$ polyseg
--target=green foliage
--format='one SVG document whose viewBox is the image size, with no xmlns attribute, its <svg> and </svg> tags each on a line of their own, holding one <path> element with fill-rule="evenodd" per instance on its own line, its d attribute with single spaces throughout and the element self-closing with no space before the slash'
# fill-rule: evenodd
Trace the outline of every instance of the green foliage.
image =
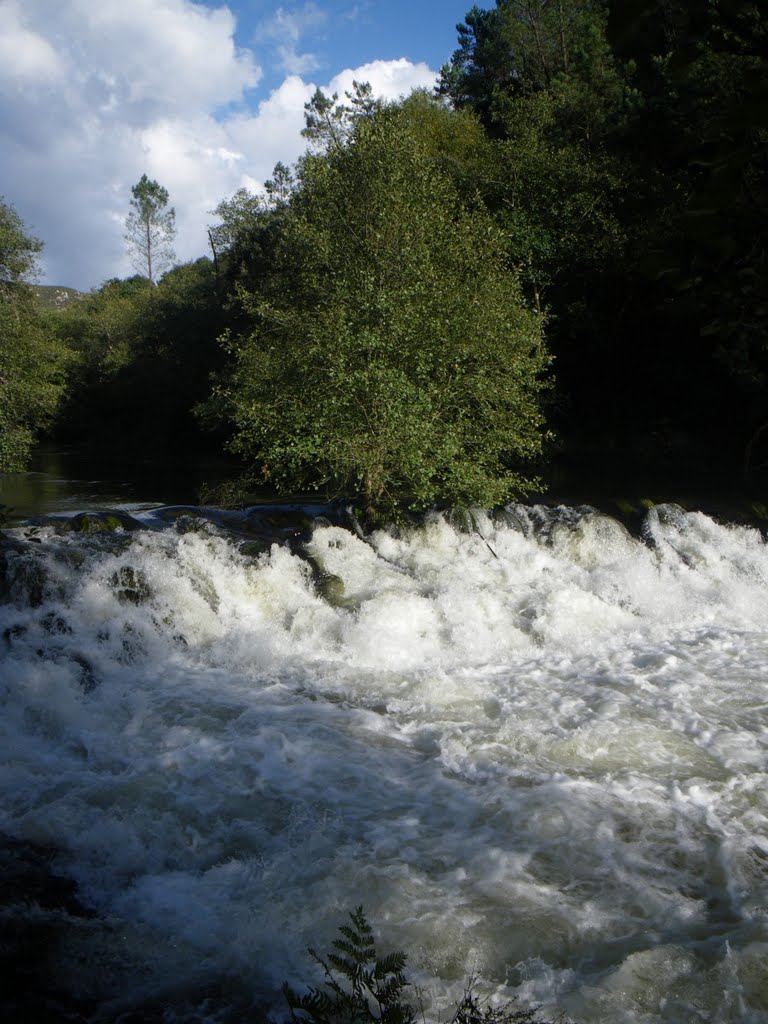
<svg viewBox="0 0 768 1024">
<path fill-rule="evenodd" d="M 362 117 L 368 116 L 383 107 L 381 102 L 374 99 L 370 84 L 353 81 L 353 91 L 344 93 L 348 103 L 339 103 L 336 92 L 329 98 L 318 87 L 310 101 L 304 105 L 305 115 L 305 127 L 302 134 L 316 151 L 324 152 L 330 149 L 340 150 L 351 139 L 356 122 Z"/>
<path fill-rule="evenodd" d="M 310 949 L 310 955 L 325 973 L 324 989 L 310 987 L 307 993 L 299 995 L 286 984 L 283 990 L 294 1021 L 308 1024 L 413 1024 L 416 1018 L 412 1007 L 403 1001 L 403 991 L 409 985 L 403 973 L 407 958 L 403 952 L 394 952 L 378 958 L 372 931 L 360 906 L 350 914 L 351 925 L 341 925 L 340 937 L 332 942 L 333 950 L 323 958 Z"/>
<path fill-rule="evenodd" d="M 404 952 L 394 952 L 382 957 L 378 957 L 372 930 L 360 905 L 350 916 L 351 924 L 339 927 L 340 937 L 332 942 L 333 951 L 322 957 L 310 949 L 311 958 L 325 971 L 324 988 L 310 987 L 305 994 L 299 995 L 286 984 L 283 990 L 295 1024 L 414 1024 L 420 1015 L 424 1020 L 423 1011 L 406 1000 L 405 990 L 411 987 L 404 974 L 407 957 Z M 539 1015 L 537 1009 L 514 1009 L 511 1003 L 494 1006 L 480 999 L 477 993 L 477 978 L 470 976 L 462 996 L 447 1024 L 548 1024 Z"/>
<path fill-rule="evenodd" d="M 768 120 L 768 29 L 755 4 L 744 0 L 720 0 L 701 11 L 674 3 L 668 12 L 666 39 L 656 41 L 655 61 L 636 60 L 638 82 L 650 99 L 665 147 L 654 146 L 654 162 L 659 170 L 673 176 L 675 187 L 664 190 L 653 178 L 654 198 L 663 202 L 662 216 L 637 240 L 651 255 L 643 269 L 672 287 L 692 312 L 696 305 L 701 335 L 715 341 L 720 359 L 739 377 L 748 394 L 768 381 L 765 339 L 768 333 Z M 623 39 L 623 45 L 637 51 L 641 21 Z M 637 132 L 648 129 L 649 113 L 638 120 Z M 646 16 L 657 14 L 656 5 L 646 5 Z"/>
<path fill-rule="evenodd" d="M 0 199 L 0 473 L 25 469 L 37 433 L 52 423 L 64 393 L 69 352 L 52 335 L 49 318 L 40 309 L 33 292 L 25 279 L 35 273 L 37 256 L 43 245 L 26 233 L 23 223 L 14 208 Z"/>
<path fill-rule="evenodd" d="M 240 188 L 230 199 L 221 201 L 214 212 L 220 221 L 209 229 L 209 239 L 215 260 L 232 250 L 239 244 L 247 244 L 248 234 L 252 226 L 265 211 L 265 205 L 262 197 L 250 192 L 244 188 Z"/>
<path fill-rule="evenodd" d="M 472 9 L 458 29 L 459 45 L 450 62 L 442 69 L 439 92 L 449 97 L 456 106 L 475 110 L 493 134 L 503 134 L 503 123 L 508 119 L 510 102 L 545 92 L 557 97 L 561 129 L 569 139 L 591 143 L 616 94 L 619 84 L 604 29 L 607 11 L 605 0 L 496 0 L 495 8 L 487 10 Z"/>
<path fill-rule="evenodd" d="M 76 354 L 71 399 L 60 427 L 62 436 L 71 441 L 105 441 L 111 448 L 150 443 L 163 448 L 200 443 L 198 423 L 191 411 L 209 391 L 209 376 L 220 362 L 222 353 L 216 339 L 225 326 L 214 265 L 206 258 L 175 267 L 154 287 L 142 276 L 106 282 L 101 288 L 64 307 L 55 317 L 58 333 Z"/>
<path fill-rule="evenodd" d="M 37 258 L 43 247 L 42 242 L 27 233 L 22 219 L 11 205 L 0 199 L 0 291 L 4 297 L 8 297 L 10 291 L 17 283 L 35 276 L 37 272 Z"/>
<path fill-rule="evenodd" d="M 75 390 L 79 395 L 92 388 L 103 386 L 132 361 L 134 352 L 140 340 L 145 334 L 151 291 L 149 283 L 145 277 L 139 275 L 126 279 L 110 279 L 98 289 L 68 304 L 62 309 L 56 322 L 61 336 L 66 339 L 78 357 Z"/>
<path fill-rule="evenodd" d="M 628 269 L 632 276 L 626 312 L 630 342 L 638 336 L 651 342 L 642 359 L 648 370 L 639 376 L 637 364 L 626 367 L 643 387 L 663 364 L 670 421 L 727 438 L 730 432 L 748 446 L 765 421 L 765 388 L 768 380 L 768 92 L 768 29 L 757 4 L 748 0 L 718 0 L 705 4 L 640 0 L 625 8 L 614 4 L 609 25 L 611 44 L 624 64 L 626 80 L 636 99 L 613 143 L 626 161 L 634 188 L 623 205 L 629 228 Z M 739 444 L 728 440 L 735 455 Z"/>
<path fill-rule="evenodd" d="M 573 329 L 578 323 L 578 314 L 572 307 L 573 302 L 582 302 L 606 265 L 623 253 L 624 231 L 615 213 L 624 183 L 616 166 L 599 152 L 589 152 L 584 143 L 562 141 L 555 129 L 560 110 L 556 96 L 543 92 L 513 102 L 508 108 L 505 137 L 494 144 L 488 165 L 494 169 L 483 186 L 484 197 L 507 240 L 507 249 L 534 304 Z M 559 323 L 549 333 L 556 341 Z"/>
<path fill-rule="evenodd" d="M 255 194 L 242 187 L 229 199 L 221 201 L 214 212 L 219 221 L 209 228 L 209 239 L 222 297 L 233 324 L 240 323 L 238 315 L 239 306 L 235 298 L 239 288 L 256 289 L 273 262 L 275 247 L 289 196 L 294 184 L 291 174 L 284 165 L 278 164 L 273 172 L 274 177 L 267 184 L 269 188 L 266 196 Z"/>
<path fill-rule="evenodd" d="M 124 236 L 129 255 L 137 271 L 146 276 L 151 284 L 156 284 L 160 275 L 175 259 L 172 244 L 175 234 L 175 209 L 166 209 L 169 198 L 168 191 L 145 174 L 131 190 L 130 210 L 125 223 L 126 231 Z"/>
<path fill-rule="evenodd" d="M 768 380 L 768 112 L 768 27 L 755 0 L 714 0 L 693 4 L 680 0 L 496 0 L 490 10 L 471 9 L 459 30 L 459 47 L 442 73 L 440 91 L 457 108 L 476 113 L 493 142 L 475 179 L 478 190 L 507 239 L 510 260 L 519 270 L 528 297 L 548 315 L 548 340 L 557 365 L 559 429 L 567 444 L 579 434 L 632 444 L 654 461 L 698 447 L 709 465 L 714 444 L 738 466 L 739 435 L 752 469 L 765 461 L 752 451 L 766 421 L 764 393 Z"/>
<path fill-rule="evenodd" d="M 234 448 L 284 491 L 329 487 L 361 493 L 369 514 L 391 514 L 400 503 L 420 509 L 434 502 L 493 505 L 524 489 L 530 482 L 512 463 L 538 456 L 543 442 L 538 397 L 548 360 L 542 341 L 540 319 L 525 306 L 516 277 L 506 268 L 503 241 L 483 207 L 463 204 L 449 174 L 441 169 L 417 134 L 422 123 L 404 106 L 378 109 L 356 119 L 349 140 L 320 156 L 304 157 L 300 182 L 282 222 L 271 263 L 258 289 L 242 295 L 251 330 L 226 339 L 234 369 L 216 396 L 236 424 Z"/>
</svg>

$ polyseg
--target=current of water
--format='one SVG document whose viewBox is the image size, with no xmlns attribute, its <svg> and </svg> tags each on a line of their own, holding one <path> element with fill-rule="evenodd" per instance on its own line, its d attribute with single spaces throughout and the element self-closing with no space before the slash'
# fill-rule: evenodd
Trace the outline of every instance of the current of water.
<svg viewBox="0 0 768 1024">
<path fill-rule="evenodd" d="M 424 989 L 428 1019 L 442 1013 L 474 970 L 490 995 L 565 1013 L 584 1024 L 768 1021 L 768 548 L 759 533 L 665 505 L 649 511 L 640 538 L 594 510 L 514 506 L 496 519 L 479 513 L 464 532 L 437 515 L 418 528 L 361 535 L 319 518 L 303 544 L 268 546 L 260 553 L 214 517 L 140 515 L 141 529 L 103 534 L 67 533 L 54 523 L 13 529 L 0 612 L 0 832 L 57 849 L 56 869 L 73 877 L 98 917 L 72 930 L 58 963 L 83 993 L 109 1001 L 227 977 L 239 980 L 263 1006 L 279 1005 L 281 983 L 310 981 L 305 948 L 326 949 L 348 910 L 362 903 L 384 947 L 408 950 L 410 976 Z"/>
</svg>

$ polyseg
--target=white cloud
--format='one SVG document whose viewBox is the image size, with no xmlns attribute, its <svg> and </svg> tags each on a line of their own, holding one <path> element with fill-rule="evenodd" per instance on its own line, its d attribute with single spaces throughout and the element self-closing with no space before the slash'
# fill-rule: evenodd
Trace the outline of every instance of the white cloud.
<svg viewBox="0 0 768 1024">
<path fill-rule="evenodd" d="M 262 24 L 257 34 L 257 41 L 274 41 L 282 70 L 289 74 L 307 74 L 319 68 L 318 58 L 311 52 L 299 53 L 299 44 L 303 36 L 311 32 L 315 32 L 327 23 L 329 14 L 310 0 L 302 8 L 287 12 L 282 6 L 278 8 L 272 18 Z"/>
<path fill-rule="evenodd" d="M 378 60 L 362 65 L 355 69 L 346 69 L 335 75 L 325 91 L 332 93 L 336 91 L 341 97 L 346 92 L 352 92 L 353 81 L 370 83 L 375 95 L 391 100 L 407 95 L 415 88 L 429 88 L 434 85 L 436 74 L 424 63 L 415 64 L 405 59 L 385 61 Z"/>
<path fill-rule="evenodd" d="M 27 28 L 23 22 L 19 3 L 15 0 L 4 0 L 0 5 L 0 17 L 3 21 L 3 27 L 0 33 L 0 82 L 4 85 L 14 83 L 20 85 L 28 80 L 37 79 L 54 79 L 62 73 L 62 65 L 55 50 L 43 36 Z"/>
<path fill-rule="evenodd" d="M 58 0 L 0 0 L 0 89 L 7 100 L 0 109 L 0 178 L 6 199 L 15 205 L 30 230 L 45 241 L 44 266 L 47 282 L 85 288 L 96 286 L 109 277 L 131 273 L 122 239 L 131 186 L 145 173 L 167 187 L 177 214 L 176 252 L 181 261 L 205 254 L 211 209 L 241 186 L 253 189 L 269 177 L 276 162 L 293 163 L 303 150 L 303 107 L 317 86 L 292 73 L 252 110 L 252 91 L 261 74 L 252 55 L 234 46 L 234 18 L 226 6 L 214 9 L 186 0 Z M 427 65 L 384 60 L 342 71 L 321 87 L 327 92 L 351 90 L 353 80 L 370 81 L 376 94 L 392 99 L 435 81 Z M 1 59 L 12 48 L 20 57 L 11 61 Z M 309 19 L 314 16 L 309 4 L 303 10 Z"/>
</svg>

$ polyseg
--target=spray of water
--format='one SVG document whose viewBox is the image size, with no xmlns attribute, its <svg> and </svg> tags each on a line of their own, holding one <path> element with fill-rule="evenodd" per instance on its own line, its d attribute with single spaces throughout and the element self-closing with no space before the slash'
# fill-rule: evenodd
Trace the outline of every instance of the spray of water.
<svg viewBox="0 0 768 1024">
<path fill-rule="evenodd" d="M 767 784 L 768 550 L 759 533 L 663 505 L 649 511 L 640 537 L 595 511 L 514 507 L 494 518 L 478 512 L 465 530 L 436 515 L 417 529 L 380 531 L 365 538 L 324 518 L 295 532 L 292 544 L 256 542 L 248 518 L 153 514 L 108 533 L 65 532 L 61 523 L 15 530 L 3 549 L 0 615 L 0 832 L 56 849 L 54 869 L 77 880 L 80 899 L 97 913 L 69 929 L 54 967 L 80 995 L 110 1005 L 225 978 L 270 1006 L 284 981 L 301 984 L 307 944 L 323 949 L 348 909 L 362 903 L 390 947 L 405 948 L 433 1016 L 460 992 L 466 973 L 479 970 L 490 993 L 591 1022 L 768 1021 L 768 788 Z"/>
</svg>

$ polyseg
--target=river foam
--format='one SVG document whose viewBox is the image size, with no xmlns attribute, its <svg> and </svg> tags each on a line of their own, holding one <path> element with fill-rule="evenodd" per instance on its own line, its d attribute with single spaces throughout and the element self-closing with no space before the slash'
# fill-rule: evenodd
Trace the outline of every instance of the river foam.
<svg viewBox="0 0 768 1024">
<path fill-rule="evenodd" d="M 105 534 L 65 533 L 57 522 L 12 531 L 18 545 L 6 555 L 2 633 L 0 832 L 57 848 L 56 869 L 77 879 L 81 897 L 99 916 L 73 929 L 60 953 L 60 968 L 87 997 L 112 1002 L 227 978 L 265 1005 L 277 1004 L 281 983 L 308 980 L 305 946 L 325 949 L 348 909 L 362 903 L 386 947 L 404 947 L 433 1017 L 460 993 L 466 973 L 478 971 L 489 994 L 564 1011 L 581 1022 L 768 1021 L 768 699 L 768 549 L 759 533 L 665 505 L 649 511 L 640 538 L 595 510 L 513 506 L 495 518 L 478 512 L 463 530 L 437 515 L 419 528 L 359 534 L 321 518 L 301 538 L 254 553 L 245 525 L 213 517 L 145 515 L 139 529 Z"/>
</svg>

